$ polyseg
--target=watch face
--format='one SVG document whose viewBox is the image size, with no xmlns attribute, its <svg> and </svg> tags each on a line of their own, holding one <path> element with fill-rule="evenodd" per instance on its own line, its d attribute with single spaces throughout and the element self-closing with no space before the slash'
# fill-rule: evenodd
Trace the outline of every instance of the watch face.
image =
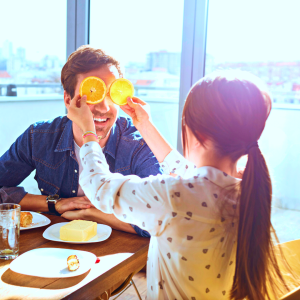
<svg viewBox="0 0 300 300">
<path fill-rule="evenodd" d="M 58 201 L 55 199 L 48 199 L 48 202 L 56 203 Z"/>
<path fill-rule="evenodd" d="M 56 201 L 60 199 L 59 195 L 55 194 L 56 195 L 49 195 L 47 198 L 48 201 L 55 200 Z"/>
</svg>

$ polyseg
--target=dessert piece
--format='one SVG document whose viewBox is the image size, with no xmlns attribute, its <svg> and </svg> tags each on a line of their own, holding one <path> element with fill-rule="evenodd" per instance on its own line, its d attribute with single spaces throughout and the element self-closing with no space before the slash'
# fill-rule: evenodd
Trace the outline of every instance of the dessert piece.
<svg viewBox="0 0 300 300">
<path fill-rule="evenodd" d="M 20 217 L 20 225 L 21 227 L 25 227 L 31 224 L 32 222 L 33 217 L 31 213 L 29 212 L 21 212 Z"/>
<path fill-rule="evenodd" d="M 76 255 L 70 255 L 67 260 L 67 263 L 69 271 L 76 271 L 79 267 L 80 266 L 79 261 Z"/>
<path fill-rule="evenodd" d="M 79 242 L 87 241 L 89 240 L 97 234 L 97 224 L 96 222 L 80 220 L 74 220 L 63 226 L 60 229 L 60 240 Z"/>
</svg>

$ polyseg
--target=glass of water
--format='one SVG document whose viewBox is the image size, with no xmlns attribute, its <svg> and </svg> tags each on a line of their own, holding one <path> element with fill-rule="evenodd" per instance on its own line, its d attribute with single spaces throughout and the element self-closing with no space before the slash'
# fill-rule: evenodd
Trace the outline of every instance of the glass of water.
<svg viewBox="0 0 300 300">
<path fill-rule="evenodd" d="M 19 247 L 20 225 L 20 220 L 21 206 L 17 204 L 7 203 L 5 204 L 0 204 L 0 259 L 6 259 L 4 260 L 12 259 L 16 258 L 19 253 Z"/>
</svg>

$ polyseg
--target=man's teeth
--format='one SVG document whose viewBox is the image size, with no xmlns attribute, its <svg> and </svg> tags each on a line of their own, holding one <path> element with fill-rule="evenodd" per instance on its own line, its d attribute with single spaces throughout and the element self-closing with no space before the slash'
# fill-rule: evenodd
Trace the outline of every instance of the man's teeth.
<svg viewBox="0 0 300 300">
<path fill-rule="evenodd" d="M 103 122 L 107 121 L 107 117 L 106 119 L 94 118 L 94 121 Z"/>
</svg>

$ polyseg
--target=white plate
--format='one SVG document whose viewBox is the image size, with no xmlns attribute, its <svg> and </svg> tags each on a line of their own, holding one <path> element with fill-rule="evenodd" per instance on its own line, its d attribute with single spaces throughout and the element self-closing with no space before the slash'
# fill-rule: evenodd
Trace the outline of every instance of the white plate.
<svg viewBox="0 0 300 300">
<path fill-rule="evenodd" d="M 10 269 L 15 272 L 27 275 L 34 276 L 51 278 L 64 277 L 72 277 L 80 275 L 86 272 L 95 264 L 96 260 L 96 256 L 92 253 L 86 251 L 74 250 L 70 249 L 50 248 L 39 248 L 24 253 L 11 262 Z M 71 255 L 76 255 L 80 263 L 80 267 L 75 271 L 69 271 L 67 265 L 67 258 Z"/>
<path fill-rule="evenodd" d="M 44 231 L 43 236 L 46 239 L 53 241 L 63 242 L 67 243 L 80 244 L 91 243 L 100 242 L 105 240 L 108 239 L 112 231 L 111 227 L 101 224 L 97 224 L 97 233 L 94 237 L 87 241 L 79 242 L 69 241 L 65 241 L 60 239 L 60 228 L 64 225 L 70 223 L 68 222 L 63 222 L 61 223 L 53 224 Z"/>
<path fill-rule="evenodd" d="M 33 218 L 32 223 L 29 225 L 25 227 L 20 227 L 20 230 L 26 230 L 34 228 L 42 227 L 47 225 L 51 223 L 51 220 L 45 216 L 39 213 L 28 211 L 29 212 L 32 214 Z"/>
</svg>

